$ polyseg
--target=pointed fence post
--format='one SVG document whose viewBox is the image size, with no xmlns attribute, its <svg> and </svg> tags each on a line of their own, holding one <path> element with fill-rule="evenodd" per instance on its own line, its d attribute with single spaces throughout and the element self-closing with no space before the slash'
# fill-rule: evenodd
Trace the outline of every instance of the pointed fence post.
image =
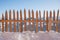
<svg viewBox="0 0 60 40">
<path fill-rule="evenodd" d="M 48 30 L 50 31 L 52 28 L 52 11 L 50 11 L 50 17 L 48 23 Z"/>
<path fill-rule="evenodd" d="M 14 32 L 16 32 L 16 28 L 15 17 L 15 10 L 13 10 L 13 14 L 14 26 Z"/>
<path fill-rule="evenodd" d="M 24 9 L 24 31 L 26 31 L 26 9 Z"/>
<path fill-rule="evenodd" d="M 8 31 L 8 20 L 7 22 L 8 18 L 8 13 L 6 9 L 5 16 L 5 29 L 7 33 Z"/>
<path fill-rule="evenodd" d="M 48 26 L 48 11 L 46 11 L 46 29 L 49 33 Z"/>
<path fill-rule="evenodd" d="M 56 25 L 56 32 L 58 32 L 58 22 L 59 10 L 57 12 L 57 17 L 56 22 L 57 20 Z"/>
<path fill-rule="evenodd" d="M 34 29 L 34 12 L 32 8 L 32 32 Z"/>
<path fill-rule="evenodd" d="M 2 13 L 2 32 L 4 32 L 4 24 L 3 19 L 4 21 L 4 15 Z"/>
<path fill-rule="evenodd" d="M 38 32 L 38 9 L 36 12 L 36 32 Z"/>
<path fill-rule="evenodd" d="M 29 30 L 31 26 L 31 22 L 30 24 L 31 20 L 30 22 L 30 15 L 31 17 L 30 12 L 30 8 L 28 11 L 28 20 L 29 24 L 27 30 Z"/>
<path fill-rule="evenodd" d="M 22 32 L 23 28 L 22 27 L 22 10 L 20 10 L 20 28 L 19 32 Z"/>
<path fill-rule="evenodd" d="M 9 21 L 10 27 L 10 32 L 12 32 L 12 28 L 11 17 L 11 9 L 9 12 L 9 17 L 10 23 Z"/>
</svg>

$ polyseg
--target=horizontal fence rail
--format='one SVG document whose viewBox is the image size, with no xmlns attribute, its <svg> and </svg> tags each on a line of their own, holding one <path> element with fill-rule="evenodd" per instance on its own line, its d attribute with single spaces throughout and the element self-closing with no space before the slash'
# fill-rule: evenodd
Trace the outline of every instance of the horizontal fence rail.
<svg viewBox="0 0 60 40">
<path fill-rule="evenodd" d="M 39 11 L 38 10 L 35 13 L 34 10 L 31 11 L 30 10 L 28 10 L 28 13 L 27 13 L 26 9 L 24 9 L 24 12 L 22 12 L 22 10 L 20 10 L 20 12 L 14 10 L 13 11 L 10 10 L 9 12 L 7 11 L 5 12 L 5 15 L 4 14 L 2 14 L 2 19 L 0 20 L 0 22 L 2 25 L 1 25 L 2 32 L 22 32 L 22 31 L 27 31 L 30 30 L 30 31 L 35 31 L 35 32 L 38 32 L 38 31 L 45 31 L 45 30 L 49 32 L 51 30 L 53 29 L 57 32 L 59 31 L 59 28 L 58 25 L 60 23 L 60 20 L 59 20 L 59 10 L 57 10 L 57 12 L 55 12 L 55 10 L 51 11 L 48 12 L 48 11 L 43 11 L 43 13 L 40 10 Z M 23 13 L 24 13 L 24 16 L 23 16 Z M 43 17 L 42 17 L 42 14 L 43 14 Z M 28 16 L 28 18 L 26 16 Z M 25 18 L 23 19 L 23 17 Z M 54 26 L 52 26 L 53 24 Z M 56 14 L 58 14 L 56 15 Z M 35 18 L 35 17 L 37 17 Z M 46 25 L 44 26 L 44 25 Z M 27 15 L 28 14 L 28 15 Z M 32 16 L 32 17 L 31 16 Z M 27 25 L 28 24 L 28 25 Z M 54 28 L 55 28 L 55 29 Z"/>
</svg>

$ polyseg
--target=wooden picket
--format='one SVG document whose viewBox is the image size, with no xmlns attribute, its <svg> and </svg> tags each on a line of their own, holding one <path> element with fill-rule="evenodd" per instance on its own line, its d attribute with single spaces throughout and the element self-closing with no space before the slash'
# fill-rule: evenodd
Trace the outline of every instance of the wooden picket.
<svg viewBox="0 0 60 40">
<path fill-rule="evenodd" d="M 30 22 L 30 16 L 31 18 L 30 14 L 30 10 L 28 10 L 28 15 L 29 21 L 28 19 L 29 25 L 28 24 L 29 28 L 31 23 Z"/>
<path fill-rule="evenodd" d="M 48 26 L 48 31 L 52 30 L 52 11 L 50 11 L 50 16 Z"/>
<path fill-rule="evenodd" d="M 56 32 L 58 32 L 58 22 L 59 10 L 57 12 L 57 17 L 56 28 Z"/>
<path fill-rule="evenodd" d="M 38 32 L 38 9 L 36 12 L 36 32 Z"/>
<path fill-rule="evenodd" d="M 6 10 L 5 15 L 5 20 L 8 20 L 8 12 Z M 8 22 L 6 21 L 5 23 L 6 27 L 5 25 L 6 29 L 6 33 L 8 30 Z"/>
<path fill-rule="evenodd" d="M 20 10 L 20 21 L 21 19 L 20 23 L 20 27 L 19 31 L 22 32 L 22 10 Z"/>
<path fill-rule="evenodd" d="M 14 32 L 16 32 L 16 22 L 14 21 Z M 13 10 L 13 20 L 16 20 L 15 19 L 15 10 Z"/>
<path fill-rule="evenodd" d="M 26 9 L 24 9 L 24 21 L 22 17 L 23 17 L 22 10 L 20 10 L 20 12 L 17 11 L 16 13 L 14 9 L 13 12 L 11 10 L 9 12 L 6 9 L 5 16 L 4 16 L 4 14 L 2 14 L 2 20 L 0 20 L 0 22 L 2 22 L 2 32 L 5 32 L 5 31 L 8 32 L 9 30 L 8 28 L 10 28 L 10 32 L 12 32 L 12 21 L 14 25 L 14 32 L 17 32 L 17 26 L 16 25 L 16 23 L 19 24 L 18 29 L 19 32 L 22 32 L 22 31 L 27 31 L 27 28 L 26 27 L 27 25 L 26 24 L 27 21 L 29 24 L 28 26 L 30 26 L 32 21 L 32 32 L 33 30 L 36 30 L 36 32 L 38 32 L 38 22 L 40 22 L 40 31 L 43 31 L 44 30 L 42 26 L 42 22 L 45 22 L 46 23 L 46 31 L 48 31 L 48 32 L 51 30 L 52 30 L 52 26 L 51 26 L 54 21 L 54 26 L 56 24 L 56 32 L 58 32 L 58 22 L 60 22 L 58 19 L 58 16 L 59 16 L 59 10 L 57 11 L 57 17 L 55 16 L 55 14 L 56 13 L 54 9 L 53 13 L 52 13 L 52 11 L 48 12 L 48 11 L 46 11 L 44 9 L 43 16 L 44 16 L 44 20 L 43 21 L 41 15 L 42 14 L 41 11 L 39 11 L 38 10 L 36 11 L 36 20 L 34 18 L 35 16 L 34 14 L 35 13 L 34 10 L 32 10 L 32 20 L 30 19 L 31 18 L 31 13 L 30 10 L 28 10 L 28 20 L 26 20 L 26 17 L 27 15 L 26 15 L 27 14 L 26 12 Z M 36 29 L 34 29 L 34 25 L 36 26 Z M 24 28 L 23 28 L 23 24 L 22 23 L 24 22 Z M 13 20 L 12 20 L 12 14 L 13 14 Z M 53 14 L 53 20 L 52 20 L 52 14 Z M 51 14 L 48 16 L 49 13 Z M 20 16 L 19 16 L 19 13 L 20 13 Z M 4 26 L 4 23 L 5 23 L 5 26 Z M 9 24 L 10 26 L 8 27 Z M 10 14 L 8 15 L 8 13 Z M 21 19 L 19 20 L 19 18 Z M 8 22 L 10 23 L 8 24 Z M 35 25 L 35 23 L 37 24 Z M 45 20 L 46 17 L 46 20 Z M 16 14 L 18 14 L 16 15 Z M 39 17 L 38 16 L 39 15 Z M 10 16 L 8 17 L 8 16 Z M 8 19 L 8 18 L 10 18 Z M 17 18 L 17 20 L 16 19 Z M 46 14 L 46 15 L 45 15 Z M 17 17 L 16 17 L 17 16 Z M 57 19 L 56 18 L 57 18 Z M 40 19 L 40 20 L 39 20 Z"/>
<path fill-rule="evenodd" d="M 34 30 L 34 11 L 32 9 L 32 30 Z"/>
<path fill-rule="evenodd" d="M 2 32 L 4 32 L 4 22 L 2 22 Z M 2 20 L 4 20 L 4 15 L 2 13 Z"/>
<path fill-rule="evenodd" d="M 24 31 L 26 31 L 26 9 L 24 9 Z"/>
<path fill-rule="evenodd" d="M 49 31 L 48 28 L 48 11 L 46 11 L 46 30 Z"/>
<path fill-rule="evenodd" d="M 12 32 L 12 26 L 11 22 L 10 22 L 9 21 L 10 27 L 10 32 Z M 11 13 L 12 14 L 10 9 L 9 14 L 9 20 L 11 21 Z"/>
</svg>

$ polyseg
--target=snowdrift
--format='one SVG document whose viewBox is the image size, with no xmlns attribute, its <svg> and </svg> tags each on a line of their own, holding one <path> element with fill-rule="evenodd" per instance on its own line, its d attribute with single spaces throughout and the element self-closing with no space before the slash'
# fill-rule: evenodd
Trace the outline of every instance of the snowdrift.
<svg viewBox="0 0 60 40">
<path fill-rule="evenodd" d="M 34 32 L 26 31 L 21 33 L 19 32 L 0 32 L 0 40 L 60 40 L 60 33 L 52 31 L 48 32 L 46 32 L 40 31 L 36 33 Z"/>
</svg>

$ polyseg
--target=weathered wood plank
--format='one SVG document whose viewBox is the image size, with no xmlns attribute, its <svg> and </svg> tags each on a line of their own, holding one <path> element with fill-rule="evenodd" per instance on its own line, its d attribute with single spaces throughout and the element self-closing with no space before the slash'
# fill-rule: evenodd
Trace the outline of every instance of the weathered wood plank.
<svg viewBox="0 0 60 40">
<path fill-rule="evenodd" d="M 30 8 L 28 11 L 28 20 L 29 26 L 28 24 L 27 30 L 30 30 L 31 26 L 31 21 L 30 16 L 31 18 L 30 13 Z"/>
<path fill-rule="evenodd" d="M 30 21 L 22 20 L 0 20 L 0 22 L 28 22 Z M 47 22 L 43 20 L 42 20 L 38 20 L 38 22 Z M 31 23 L 33 21 L 36 22 L 36 20 L 30 20 Z M 51 21 L 53 22 L 57 22 L 56 19 L 55 21 Z M 60 22 L 59 20 L 58 22 Z"/>
<path fill-rule="evenodd" d="M 13 23 L 9 22 L 10 26 L 10 32 L 12 32 L 12 24 Z M 11 20 L 11 9 L 9 12 L 9 20 Z"/>
<path fill-rule="evenodd" d="M 48 26 L 48 11 L 46 11 L 46 29 L 49 33 Z"/>
<path fill-rule="evenodd" d="M 2 22 L 2 32 L 4 32 L 4 22 Z M 4 15 L 2 13 L 2 20 L 4 20 Z"/>
<path fill-rule="evenodd" d="M 59 10 L 57 12 L 57 17 L 56 21 L 57 19 L 56 26 L 56 32 L 58 32 L 58 22 Z"/>
<path fill-rule="evenodd" d="M 50 11 L 50 17 L 48 21 L 48 30 L 50 31 L 52 28 L 52 11 Z"/>
<path fill-rule="evenodd" d="M 26 19 L 26 9 L 24 9 L 24 21 L 25 19 L 24 24 L 24 31 L 26 31 L 26 21 L 25 23 Z"/>
<path fill-rule="evenodd" d="M 19 32 L 22 32 L 23 28 L 22 30 L 22 10 L 20 10 L 20 21 L 21 19 L 20 24 L 20 28 Z"/>
<path fill-rule="evenodd" d="M 55 21 L 55 10 L 53 10 L 53 21 Z M 56 27 L 55 24 L 57 23 L 53 23 L 55 29 L 56 31 Z"/>
<path fill-rule="evenodd" d="M 5 27 L 7 33 L 8 31 L 8 22 L 6 21 L 5 23 Z M 5 20 L 7 20 L 8 20 L 8 13 L 6 9 L 5 16 Z"/>
<path fill-rule="evenodd" d="M 14 21 L 15 19 L 15 10 L 13 10 L 13 19 Z M 14 22 L 14 32 L 16 32 L 16 26 L 15 20 Z"/>
<path fill-rule="evenodd" d="M 38 9 L 36 12 L 36 32 L 38 32 Z"/>
<path fill-rule="evenodd" d="M 29 21 L 28 19 L 29 25 L 30 27 L 30 10 L 28 10 L 28 15 Z"/>
<path fill-rule="evenodd" d="M 34 20 L 34 11 L 32 9 L 32 20 Z M 34 29 L 34 21 L 32 21 L 32 32 Z"/>
</svg>

